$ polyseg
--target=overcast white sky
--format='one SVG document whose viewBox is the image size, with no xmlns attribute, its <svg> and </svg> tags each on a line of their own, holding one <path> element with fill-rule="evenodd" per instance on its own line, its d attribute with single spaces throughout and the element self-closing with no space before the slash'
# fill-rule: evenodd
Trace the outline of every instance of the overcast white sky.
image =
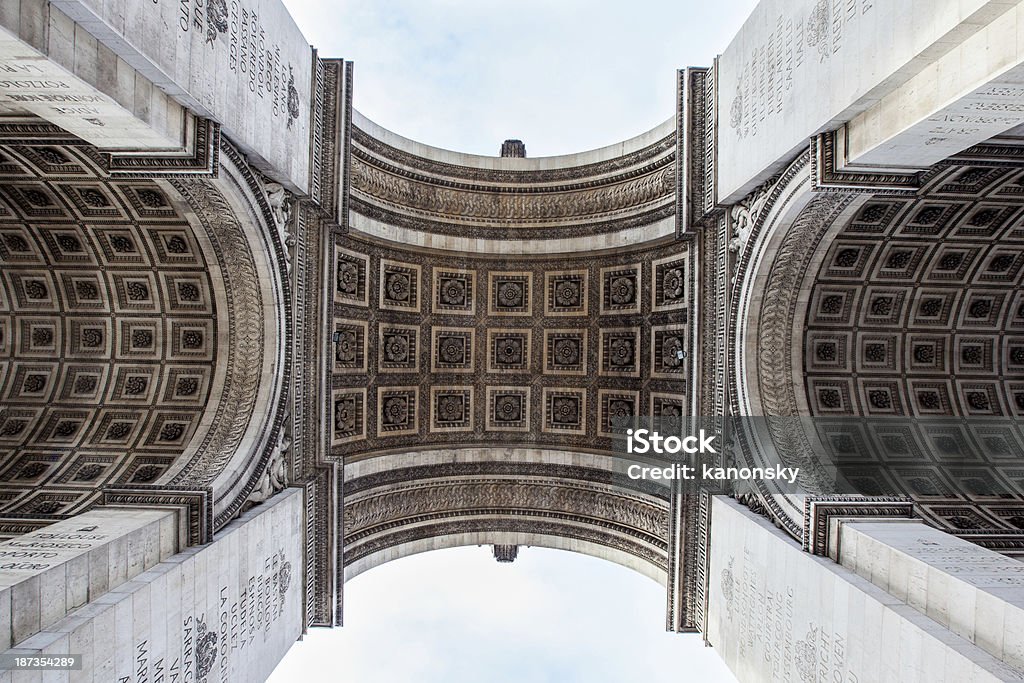
<svg viewBox="0 0 1024 683">
<path fill-rule="evenodd" d="M 722 52 L 755 5 L 755 0 L 616 0 L 348 0 L 341 2 L 318 0 L 285 0 L 300 28 L 322 56 L 346 58 L 355 62 L 354 102 L 357 109 L 383 127 L 421 142 L 465 152 L 496 155 L 504 138 L 522 138 L 531 157 L 575 152 L 615 143 L 650 129 L 675 114 L 675 70 L 687 66 L 710 66 L 715 55 Z"/>
<path fill-rule="evenodd" d="M 354 100 L 355 108 L 385 128 L 421 142 L 465 152 L 496 156 L 504 138 L 522 138 L 531 157 L 570 153 L 611 144 L 646 131 L 675 114 L 675 70 L 687 66 L 706 66 L 725 48 L 757 0 L 676 0 L 672 1 L 514 0 L 284 0 L 309 41 L 325 56 L 355 61 Z M 345 585 L 346 627 L 336 630 L 316 630 L 291 649 L 271 683 L 331 683 L 606 682 L 733 681 L 732 676 L 700 637 L 664 633 L 664 589 L 641 575 L 593 558 L 540 549 L 524 549 L 514 565 L 497 565 L 487 548 L 462 548 L 417 555 L 376 568 Z"/>
<path fill-rule="evenodd" d="M 664 590 L 659 584 L 633 571 L 599 559 L 556 550 L 524 547 L 513 564 L 498 564 L 487 546 L 435 551 L 394 561 L 360 575 L 345 585 L 345 627 L 333 630 L 316 629 L 292 648 L 269 683 L 578 683 L 704 683 L 735 680 L 712 649 L 704 647 L 702 637 L 664 632 Z"/>
</svg>

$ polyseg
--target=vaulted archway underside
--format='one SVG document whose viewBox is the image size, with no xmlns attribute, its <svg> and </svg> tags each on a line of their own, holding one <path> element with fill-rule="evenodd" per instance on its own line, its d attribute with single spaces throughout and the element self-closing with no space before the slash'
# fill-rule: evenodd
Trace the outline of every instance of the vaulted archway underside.
<svg viewBox="0 0 1024 683">
<path fill-rule="evenodd" d="M 46 123 L 22 117 L 0 122 L 0 510 L 5 531 L 14 532 L 83 511 L 114 491 L 127 504 L 177 496 L 208 506 L 202 520 L 190 519 L 196 539 L 206 536 L 239 512 L 255 488 L 278 436 L 285 309 L 279 307 L 283 291 L 275 255 L 250 189 L 252 174 L 230 147 L 225 147 L 220 180 L 182 177 L 172 180 L 152 180 L 110 172 L 108 156 Z"/>
</svg>

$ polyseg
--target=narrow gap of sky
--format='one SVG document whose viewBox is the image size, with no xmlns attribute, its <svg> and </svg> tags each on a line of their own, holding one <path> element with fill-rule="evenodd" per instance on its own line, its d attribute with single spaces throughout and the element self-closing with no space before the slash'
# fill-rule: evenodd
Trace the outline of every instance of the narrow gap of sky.
<svg viewBox="0 0 1024 683">
<path fill-rule="evenodd" d="M 504 138 L 522 138 L 531 157 L 571 153 L 615 143 L 651 129 L 675 114 L 675 70 L 687 66 L 707 66 L 722 52 L 755 5 L 755 0 L 680 0 L 612 2 L 585 0 L 346 0 L 337 3 L 320 0 L 284 0 L 305 35 L 322 56 L 346 58 L 355 62 L 354 107 L 383 127 L 420 142 L 465 152 L 496 156 Z"/>
</svg>

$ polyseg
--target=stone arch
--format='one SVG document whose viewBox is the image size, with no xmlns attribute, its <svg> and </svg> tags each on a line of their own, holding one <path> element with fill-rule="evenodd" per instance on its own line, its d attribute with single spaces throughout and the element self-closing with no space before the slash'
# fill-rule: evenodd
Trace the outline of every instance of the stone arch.
<svg viewBox="0 0 1024 683">
<path fill-rule="evenodd" d="M 284 431 L 287 391 L 291 370 L 291 305 L 288 278 L 287 232 L 267 199 L 268 180 L 257 174 L 233 148 L 224 144 L 218 179 L 173 182 L 173 187 L 186 206 L 189 219 L 204 230 L 225 271 L 225 312 L 222 317 L 225 329 L 224 395 L 210 419 L 212 430 L 175 472 L 169 484 L 191 488 L 211 487 L 214 492 L 214 517 L 217 528 L 239 513 L 273 469 L 276 489 L 284 488 L 283 461 L 287 456 L 287 437 Z"/>
<path fill-rule="evenodd" d="M 0 133 L 5 144 L 0 150 L 0 255 L 4 268 L 0 309 L 0 458 L 3 508 L 12 530 L 78 513 L 116 491 L 122 502 L 144 502 L 168 495 L 210 497 L 209 519 L 219 527 L 242 508 L 274 451 L 282 409 L 281 373 L 286 372 L 287 290 L 283 245 L 258 179 L 226 144 L 219 179 L 180 176 L 173 180 L 110 172 L 107 157 L 58 129 L 41 124 L 11 124 Z M 238 363 L 248 344 L 259 347 L 260 356 Z M 240 370 L 255 369 L 255 381 L 244 382 Z M 230 462 L 210 453 L 229 450 Z"/>
<path fill-rule="evenodd" d="M 615 457 L 551 450 L 482 448 L 415 452 L 360 461 L 345 467 L 343 523 L 344 533 L 344 575 L 338 580 L 346 580 L 384 562 L 428 550 L 474 544 L 505 545 L 531 545 L 578 552 L 605 559 L 634 570 L 665 585 L 668 579 L 669 487 L 652 482 L 634 481 L 625 476 L 625 465 Z"/>
<path fill-rule="evenodd" d="M 1016 392 L 1024 392 L 1021 367 L 1014 364 L 1014 348 L 1024 361 L 1024 344 L 1016 334 L 1024 323 L 1018 300 L 1022 265 L 1020 179 L 1023 168 L 989 161 L 949 160 L 924 173 L 917 193 L 812 193 L 811 178 L 792 171 L 807 165 L 802 156 L 782 177 L 762 189 L 732 216 L 751 226 L 737 279 L 733 352 L 737 370 L 734 414 L 772 416 L 760 424 L 761 434 L 738 435 L 754 458 L 765 453 L 808 468 L 811 475 L 801 482 L 808 494 L 831 493 L 829 475 L 813 476 L 818 455 L 833 463 L 841 460 L 840 445 L 866 438 L 854 428 L 814 427 L 799 417 L 928 417 L 1017 417 Z M 904 482 L 858 472 L 857 485 L 868 495 L 907 493 L 916 498 L 946 491 L 945 502 L 934 507 L 933 521 L 963 530 L 966 518 L 975 529 L 1011 529 L 1012 507 L 997 512 L 976 503 L 981 474 L 966 473 L 961 482 L 937 484 L 938 467 Z M 775 520 L 797 537 L 805 535 L 805 495 L 785 495 L 761 485 L 758 493 Z M 949 436 L 986 450 L 986 444 L 1020 452 L 1020 439 L 1011 425 L 992 425 Z M 938 446 L 916 431 L 912 450 L 926 457 Z M 927 490 L 916 491 L 912 482 L 928 480 Z M 765 196 L 753 217 L 745 212 Z M 1004 479 L 1004 494 L 1015 486 Z M 928 398 L 924 407 L 915 399 Z"/>
</svg>

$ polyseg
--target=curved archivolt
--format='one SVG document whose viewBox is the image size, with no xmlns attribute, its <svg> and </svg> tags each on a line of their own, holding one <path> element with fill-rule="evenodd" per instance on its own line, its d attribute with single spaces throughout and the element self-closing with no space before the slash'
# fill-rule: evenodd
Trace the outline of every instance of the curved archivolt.
<svg viewBox="0 0 1024 683">
<path fill-rule="evenodd" d="M 634 482 L 617 472 L 612 458 L 551 451 L 469 449 L 444 453 L 410 453 L 400 458 L 367 460 L 346 468 L 344 491 L 344 580 L 389 560 L 429 550 L 471 544 L 539 546 L 569 550 L 604 558 L 635 570 L 664 584 L 667 580 L 669 511 L 668 488 L 649 483 Z"/>
<path fill-rule="evenodd" d="M 434 148 L 394 135 L 356 114 L 352 134 L 350 220 L 354 232 L 389 241 L 433 249 L 481 254 L 542 254 L 556 252 L 590 252 L 656 240 L 675 234 L 676 134 L 673 119 L 647 133 L 616 145 L 578 154 L 531 159 L 483 157 Z"/>
</svg>

